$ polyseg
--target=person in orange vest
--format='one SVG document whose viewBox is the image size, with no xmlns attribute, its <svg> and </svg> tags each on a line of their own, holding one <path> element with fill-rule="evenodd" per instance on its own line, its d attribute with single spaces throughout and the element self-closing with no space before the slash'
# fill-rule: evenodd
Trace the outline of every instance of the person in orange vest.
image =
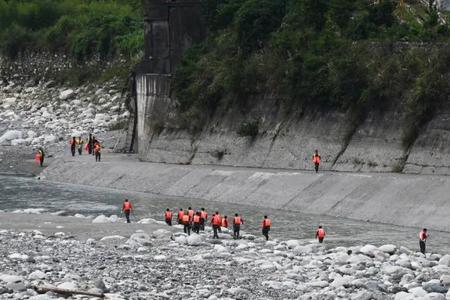
<svg viewBox="0 0 450 300">
<path fill-rule="evenodd" d="M 425 254 L 426 248 L 426 241 L 428 237 L 427 229 L 425 228 L 424 228 L 420 231 L 419 236 L 419 240 L 420 252 L 424 254 Z"/>
<path fill-rule="evenodd" d="M 316 231 L 315 238 L 318 239 L 319 243 L 323 243 L 324 238 L 326 234 L 324 228 L 323 230 L 322 226 L 319 226 L 317 230 Z"/>
<path fill-rule="evenodd" d="M 227 217 L 228 216 L 224 216 L 224 219 L 223 217 L 221 227 L 226 228 L 228 228 L 229 225 Z"/>
<path fill-rule="evenodd" d="M 167 225 L 172 226 L 172 213 L 168 207 L 165 212 L 165 221 Z"/>
<path fill-rule="evenodd" d="M 100 162 L 101 160 L 101 148 L 102 148 L 99 142 L 97 141 L 94 145 L 94 150 L 95 158 L 96 162 Z"/>
<path fill-rule="evenodd" d="M 182 218 L 182 222 L 184 226 L 184 232 L 190 235 L 191 225 L 191 221 L 189 216 L 188 211 L 185 211 Z"/>
<path fill-rule="evenodd" d="M 191 224 L 192 222 L 192 220 L 195 213 L 193 209 L 190 207 L 188 207 L 188 213 L 190 220 Z"/>
<path fill-rule="evenodd" d="M 43 166 L 45 155 L 44 149 L 41 147 L 40 147 L 37 152 L 35 156 L 35 161 L 41 166 L 39 167 L 43 167 Z"/>
<path fill-rule="evenodd" d="M 184 210 L 181 208 L 180 207 L 177 217 L 178 224 L 183 224 L 183 221 L 182 221 L 184 214 Z"/>
<path fill-rule="evenodd" d="M 266 216 L 265 215 L 262 224 L 262 233 L 266 238 L 266 240 L 269 240 L 269 233 L 272 223 L 271 225 L 271 220 Z"/>
<path fill-rule="evenodd" d="M 201 214 L 202 213 L 198 212 L 193 216 L 192 220 L 193 226 L 193 231 L 198 234 L 199 234 L 201 221 Z"/>
<path fill-rule="evenodd" d="M 321 161 L 321 156 L 319 154 L 317 149 L 316 149 L 313 155 L 312 160 L 313 161 L 316 173 L 318 173 L 319 170 L 319 166 Z"/>
<path fill-rule="evenodd" d="M 222 224 L 222 220 L 220 215 L 219 212 L 217 212 L 213 215 L 212 220 L 212 224 L 213 230 L 214 236 L 213 234 L 213 239 L 219 239 L 218 232 Z"/>
<path fill-rule="evenodd" d="M 122 210 L 125 215 L 128 224 L 129 222 L 130 224 L 130 214 L 132 210 L 133 209 L 131 204 L 128 199 L 125 199 L 124 203 L 123 204 Z"/>
<path fill-rule="evenodd" d="M 208 216 L 207 211 L 206 213 L 205 208 L 201 208 L 201 213 L 200 211 L 201 216 L 200 225 L 200 230 L 204 231 L 205 229 L 205 223 L 207 222 Z"/>
<path fill-rule="evenodd" d="M 72 138 L 70 141 L 71 149 L 71 153 L 73 157 L 75 156 L 77 141 L 76 143 L 76 139 L 77 138 L 73 137 Z"/>
<path fill-rule="evenodd" d="M 240 227 L 242 223 L 243 225 L 243 220 L 236 212 L 235 215 L 233 219 L 233 238 L 235 239 L 239 239 L 240 237 Z"/>
</svg>

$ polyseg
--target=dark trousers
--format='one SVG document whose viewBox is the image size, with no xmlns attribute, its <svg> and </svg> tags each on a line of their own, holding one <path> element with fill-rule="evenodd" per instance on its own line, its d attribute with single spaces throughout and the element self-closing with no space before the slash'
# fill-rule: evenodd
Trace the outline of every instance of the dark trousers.
<svg viewBox="0 0 450 300">
<path fill-rule="evenodd" d="M 184 233 L 188 233 L 186 234 L 190 235 L 191 226 L 188 222 L 187 224 L 184 224 Z"/>
<path fill-rule="evenodd" d="M 426 245 L 425 241 L 421 241 L 421 240 L 419 241 L 420 251 L 421 253 L 425 254 L 426 249 Z"/>
<path fill-rule="evenodd" d="M 71 148 L 71 152 L 72 156 L 75 156 L 76 149 L 75 145 L 72 145 Z"/>
<path fill-rule="evenodd" d="M 82 155 L 82 147 L 79 147 L 78 150 L 79 155 Z"/>
<path fill-rule="evenodd" d="M 167 225 L 172 226 L 172 220 L 171 219 L 167 219 L 165 220 Z"/>
<path fill-rule="evenodd" d="M 318 239 L 319 243 L 323 243 L 324 237 L 318 237 Z"/>
<path fill-rule="evenodd" d="M 236 225 L 236 223 L 233 227 L 233 235 L 234 239 L 239 239 L 240 235 L 239 237 L 240 233 L 240 225 Z"/>
<path fill-rule="evenodd" d="M 315 163 L 315 172 L 317 173 L 319 170 L 319 163 Z"/>
<path fill-rule="evenodd" d="M 95 155 L 95 159 L 97 163 L 97 161 L 100 162 L 101 160 L 101 153 L 100 152 L 96 152 Z"/>
<path fill-rule="evenodd" d="M 269 240 L 269 235 L 270 227 L 263 227 L 262 232 L 263 236 L 267 237 L 266 238 L 266 240 Z"/>
<path fill-rule="evenodd" d="M 200 228 L 200 223 L 194 223 L 193 226 L 193 232 L 197 233 L 198 234 L 199 234 Z"/>
<path fill-rule="evenodd" d="M 213 225 L 213 240 L 214 238 L 219 239 L 218 232 L 220 228 L 220 226 L 218 225 Z"/>
<path fill-rule="evenodd" d="M 40 167 L 43 167 L 44 159 L 44 157 L 41 157 L 40 160 Z"/>
<path fill-rule="evenodd" d="M 182 220 L 180 219 L 176 220 L 178 221 L 178 224 L 182 224 Z"/>
<path fill-rule="evenodd" d="M 126 211 L 124 211 L 125 216 L 128 224 L 129 222 L 130 224 L 130 211 L 128 210 Z"/>
<path fill-rule="evenodd" d="M 204 231 L 205 227 L 205 219 L 201 218 L 200 223 L 200 230 Z"/>
</svg>

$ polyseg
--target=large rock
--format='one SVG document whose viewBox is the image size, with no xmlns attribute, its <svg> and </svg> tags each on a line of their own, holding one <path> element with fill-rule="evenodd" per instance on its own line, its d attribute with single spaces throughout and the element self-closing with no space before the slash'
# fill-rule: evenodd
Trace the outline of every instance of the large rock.
<svg viewBox="0 0 450 300">
<path fill-rule="evenodd" d="M 20 139 L 22 138 L 22 132 L 18 130 L 10 130 L 6 132 L 0 137 L 0 144 L 4 144 L 5 142 L 9 142 L 13 140 Z"/>
<path fill-rule="evenodd" d="M 388 245 L 383 245 L 378 248 L 381 251 L 385 253 L 387 253 L 391 255 L 394 254 L 397 248 L 396 246 L 391 244 L 386 244 Z"/>
<path fill-rule="evenodd" d="M 448 267 L 450 267 L 450 255 L 446 254 L 448 255 L 444 255 L 439 261 L 439 264 L 444 265 Z"/>
<path fill-rule="evenodd" d="M 379 249 L 376 246 L 372 245 L 364 245 L 359 251 L 359 252 L 371 257 L 373 257 L 375 256 L 375 252 Z"/>
<path fill-rule="evenodd" d="M 187 244 L 191 246 L 198 246 L 202 244 L 203 244 L 203 237 L 201 235 L 194 233 L 187 237 Z"/>
<path fill-rule="evenodd" d="M 448 292 L 448 288 L 442 285 L 440 281 L 438 280 L 430 280 L 430 281 L 422 283 L 422 286 L 424 290 L 430 293 L 446 293 Z"/>
<path fill-rule="evenodd" d="M 142 232 L 138 232 L 131 235 L 129 239 L 126 243 L 127 244 L 133 246 L 151 246 L 152 244 L 151 237 L 146 233 Z"/>
<path fill-rule="evenodd" d="M 74 90 L 70 89 L 66 89 L 68 90 L 61 91 L 59 95 L 59 99 L 62 100 L 66 100 L 72 98 L 75 94 Z"/>
</svg>

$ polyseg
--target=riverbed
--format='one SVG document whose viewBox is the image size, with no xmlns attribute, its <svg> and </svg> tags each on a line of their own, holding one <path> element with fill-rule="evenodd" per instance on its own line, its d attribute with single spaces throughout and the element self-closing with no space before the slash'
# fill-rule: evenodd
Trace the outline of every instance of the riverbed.
<svg viewBox="0 0 450 300">
<path fill-rule="evenodd" d="M 349 246 L 368 244 L 381 245 L 390 243 L 414 249 L 418 247 L 418 234 L 419 228 L 404 227 L 378 223 L 357 221 L 344 218 L 338 218 L 320 215 L 305 214 L 300 211 L 291 211 L 280 209 L 268 209 L 250 206 L 204 201 L 196 199 L 168 197 L 143 193 L 138 193 L 104 188 L 100 188 L 50 182 L 34 178 L 11 176 L 0 176 L 0 208 L 7 212 L 22 211 L 26 209 L 30 212 L 51 213 L 57 212 L 61 215 L 70 215 L 79 214 L 95 216 L 100 214 L 121 216 L 120 208 L 124 199 L 128 198 L 134 204 L 135 212 L 132 216 L 132 223 L 145 218 L 152 218 L 163 221 L 163 213 L 166 208 L 176 210 L 190 206 L 197 210 L 204 206 L 210 214 L 217 210 L 223 215 L 232 216 L 236 212 L 242 215 L 245 221 L 244 230 L 253 234 L 259 234 L 260 223 L 265 213 L 273 220 L 272 237 L 279 239 L 291 239 L 310 240 L 314 238 L 314 231 L 319 224 L 327 230 L 326 247 Z M 431 252 L 450 253 L 450 233 L 439 231 L 431 231 L 428 247 Z M 85 222 L 92 222 L 89 218 Z"/>
</svg>

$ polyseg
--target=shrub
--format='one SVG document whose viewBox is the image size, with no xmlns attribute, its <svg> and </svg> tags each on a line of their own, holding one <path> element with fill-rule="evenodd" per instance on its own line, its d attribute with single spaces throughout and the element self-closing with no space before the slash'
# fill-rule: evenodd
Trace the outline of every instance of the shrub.
<svg viewBox="0 0 450 300">
<path fill-rule="evenodd" d="M 237 134 L 242 137 L 249 137 L 254 138 L 258 135 L 259 131 L 259 121 L 255 120 L 257 121 L 242 122 L 239 127 L 237 131 Z"/>
</svg>

